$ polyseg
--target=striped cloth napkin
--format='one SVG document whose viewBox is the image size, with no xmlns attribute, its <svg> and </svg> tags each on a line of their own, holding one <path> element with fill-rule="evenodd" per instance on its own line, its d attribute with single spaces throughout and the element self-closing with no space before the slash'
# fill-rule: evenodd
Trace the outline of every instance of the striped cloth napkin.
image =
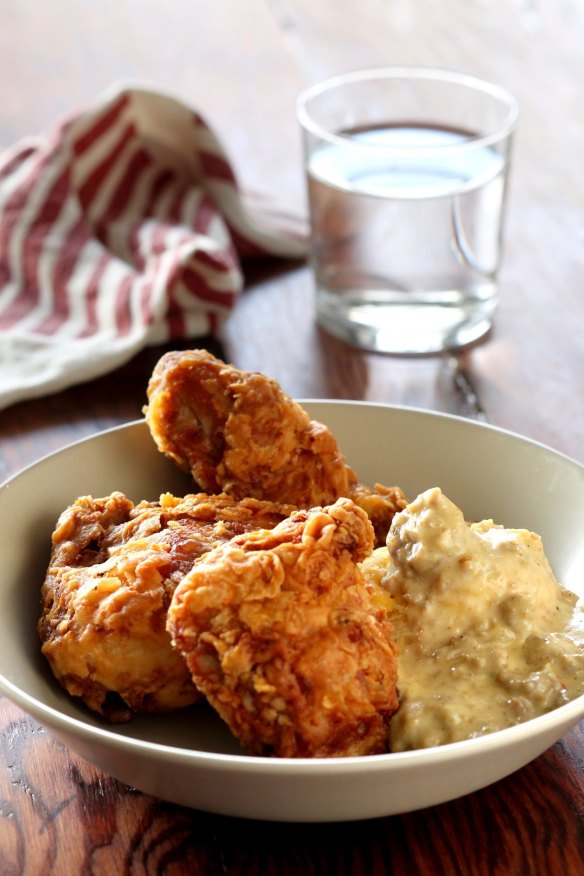
<svg viewBox="0 0 584 876">
<path fill-rule="evenodd" d="M 95 105 L 61 122 L 46 137 L 24 140 L 0 156 L 0 409 L 21 400 L 46 394 L 106 373 L 127 361 L 143 347 L 176 338 L 195 337 L 215 332 L 232 308 L 243 284 L 241 259 L 262 254 L 294 259 L 305 255 L 305 239 L 287 229 L 265 230 L 244 208 L 233 172 L 218 139 L 198 114 L 173 97 L 139 87 L 121 87 L 102 96 Z"/>
</svg>

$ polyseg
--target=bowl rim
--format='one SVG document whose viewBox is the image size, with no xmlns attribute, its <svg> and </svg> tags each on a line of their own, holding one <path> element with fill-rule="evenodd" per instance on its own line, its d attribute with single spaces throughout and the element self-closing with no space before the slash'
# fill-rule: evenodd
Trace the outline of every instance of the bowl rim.
<svg viewBox="0 0 584 876">
<path fill-rule="evenodd" d="M 312 397 L 294 397 L 294 401 L 301 405 L 324 405 L 332 408 L 345 406 L 352 407 L 377 408 L 413 416 L 428 417 L 443 421 L 451 421 L 472 429 L 483 430 L 490 433 L 497 433 L 503 437 L 510 438 L 552 454 L 584 472 L 584 463 L 580 463 L 576 458 L 545 443 L 529 437 L 519 432 L 486 422 L 447 412 L 442 412 L 427 408 L 373 401 L 346 399 L 324 399 Z M 30 470 L 57 456 L 83 444 L 113 433 L 148 426 L 143 418 L 137 418 L 95 432 L 68 443 L 57 449 L 50 451 L 27 464 L 0 483 L 0 492 L 8 487 L 18 478 Z"/>
<path fill-rule="evenodd" d="M 316 775 L 365 773 L 404 769 L 410 765 L 425 766 L 439 762 L 459 761 L 498 750 L 504 741 L 509 747 L 523 743 L 535 736 L 539 737 L 559 726 L 569 727 L 584 718 L 584 694 L 549 712 L 519 724 L 469 739 L 415 750 L 348 757 L 294 758 L 272 758 L 253 755 L 210 752 L 153 742 L 116 733 L 110 729 L 93 725 L 55 709 L 21 690 L 0 673 L 0 692 L 43 725 L 66 734 L 74 733 L 89 742 L 97 742 L 119 751 L 138 752 L 151 758 L 162 757 L 200 768 L 206 766 L 216 770 L 255 773 L 259 770 L 277 777 L 292 773 Z"/>
</svg>

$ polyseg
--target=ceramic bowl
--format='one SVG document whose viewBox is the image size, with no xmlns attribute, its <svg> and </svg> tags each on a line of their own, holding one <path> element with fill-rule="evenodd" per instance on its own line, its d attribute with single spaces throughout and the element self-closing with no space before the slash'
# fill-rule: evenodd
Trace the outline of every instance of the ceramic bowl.
<svg viewBox="0 0 584 876">
<path fill-rule="evenodd" d="M 273 759 L 250 756 L 240 748 L 216 714 L 205 704 L 168 716 L 139 717 L 124 726 L 108 726 L 65 693 L 54 680 L 41 654 L 35 627 L 39 609 L 39 592 L 49 558 L 50 536 L 59 513 L 79 495 L 103 496 L 120 489 L 134 501 L 156 499 L 164 490 L 180 494 L 193 491 L 193 484 L 157 451 L 144 422 L 140 421 L 96 435 L 48 456 L 9 480 L 0 489 L 0 555 L 2 559 L 0 589 L 0 690 L 65 744 L 106 772 L 143 791 L 183 805 L 232 816 L 283 821 L 332 821 L 360 819 L 406 812 L 459 797 L 501 779 L 538 756 L 584 716 L 584 695 L 548 714 L 488 736 L 419 751 L 342 759 Z M 410 497 L 437 485 L 471 518 L 492 518 L 503 525 L 539 531 L 556 576 L 566 586 L 584 596 L 584 467 L 551 449 L 502 430 L 452 416 L 369 403 L 310 401 L 301 402 L 312 417 L 326 423 L 337 437 L 347 459 L 365 483 L 399 484 Z"/>
</svg>

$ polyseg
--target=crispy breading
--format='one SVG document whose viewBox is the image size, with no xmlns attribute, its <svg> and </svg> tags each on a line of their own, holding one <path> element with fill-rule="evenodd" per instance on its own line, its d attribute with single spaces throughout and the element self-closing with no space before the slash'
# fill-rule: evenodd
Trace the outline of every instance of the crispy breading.
<svg viewBox="0 0 584 876">
<path fill-rule="evenodd" d="M 386 609 L 375 605 L 358 565 L 373 548 L 373 530 L 366 513 L 345 497 L 328 507 L 297 512 L 274 528 L 242 535 L 206 554 L 181 581 L 174 594 L 166 621 L 175 646 L 184 656 L 195 683 L 245 747 L 255 754 L 289 757 L 319 757 L 365 755 L 386 751 L 389 719 L 398 706 L 395 649 Z"/>
<path fill-rule="evenodd" d="M 57 678 L 70 694 L 80 698 L 90 707 L 114 723 L 129 720 L 133 712 L 160 712 L 187 706 L 201 698 L 181 657 L 173 649 L 166 628 L 166 615 L 174 589 L 196 559 L 213 548 L 250 529 L 269 528 L 286 518 L 295 508 L 250 499 L 239 502 L 231 496 L 198 494 L 179 498 L 165 493 L 157 503 L 144 501 L 135 506 L 126 496 L 117 492 L 104 498 L 81 497 L 61 514 L 54 532 L 50 563 L 42 589 L 42 611 L 38 626 L 43 652 Z"/>
<path fill-rule="evenodd" d="M 367 510 L 373 523 L 378 544 L 384 543 L 393 515 L 408 503 L 399 487 L 386 488 L 378 485 L 372 490 L 359 483 L 357 475 L 346 463 L 335 438 L 327 427 L 311 419 L 301 406 L 284 393 L 277 382 L 259 373 L 242 371 L 224 363 L 205 350 L 188 350 L 167 353 L 157 363 L 148 385 L 148 404 L 144 409 L 146 420 L 157 446 L 182 469 L 191 473 L 200 488 L 210 493 L 224 491 L 238 498 L 249 496 L 272 501 L 292 503 L 302 509 L 332 503 L 339 497 L 349 497 Z"/>
</svg>

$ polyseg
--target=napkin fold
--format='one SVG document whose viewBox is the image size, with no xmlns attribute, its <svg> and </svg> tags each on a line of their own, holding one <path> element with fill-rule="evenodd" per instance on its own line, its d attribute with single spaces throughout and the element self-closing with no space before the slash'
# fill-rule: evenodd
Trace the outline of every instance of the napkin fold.
<svg viewBox="0 0 584 876">
<path fill-rule="evenodd" d="M 243 286 L 242 259 L 260 254 L 293 259 L 305 256 L 305 238 L 285 228 L 267 230 L 245 209 L 231 165 L 217 137 L 197 112 L 171 96 L 141 87 L 120 87 L 101 96 L 92 106 L 58 123 L 46 136 L 22 141 L 0 156 L 0 408 L 99 376 L 126 362 L 143 347 L 176 338 L 199 337 L 215 332 L 229 313 Z"/>
</svg>

